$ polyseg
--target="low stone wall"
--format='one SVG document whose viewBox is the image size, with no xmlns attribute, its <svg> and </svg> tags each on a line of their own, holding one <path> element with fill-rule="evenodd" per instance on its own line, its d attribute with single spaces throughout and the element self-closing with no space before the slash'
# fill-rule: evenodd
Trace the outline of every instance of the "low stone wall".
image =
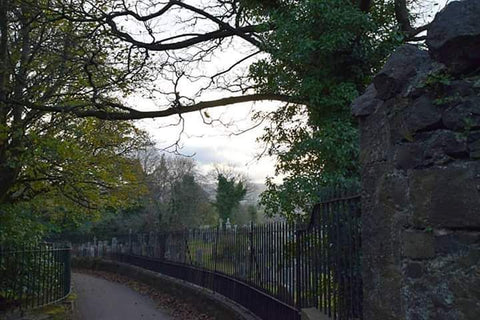
<svg viewBox="0 0 480 320">
<path fill-rule="evenodd" d="M 200 287 L 190 283 L 161 274 L 138 267 L 123 263 L 114 261 L 96 258 L 86 258 L 74 257 L 72 260 L 72 268 L 79 270 L 91 270 L 104 271 L 119 274 L 148 285 L 160 291 L 179 298 L 188 303 L 192 304 L 201 312 L 212 316 L 218 319 L 241 320 L 261 320 L 248 310 L 236 303 L 208 289 Z"/>
</svg>

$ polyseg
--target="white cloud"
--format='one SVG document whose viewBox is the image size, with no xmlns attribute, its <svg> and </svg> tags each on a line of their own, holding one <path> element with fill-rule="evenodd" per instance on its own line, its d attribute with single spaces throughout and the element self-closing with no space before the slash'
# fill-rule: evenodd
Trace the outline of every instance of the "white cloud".
<svg viewBox="0 0 480 320">
<path fill-rule="evenodd" d="M 250 118 L 252 105 L 244 104 L 221 108 L 207 110 L 212 118 L 220 117 L 225 126 L 217 122 L 211 125 L 203 123 L 201 116 L 197 113 L 183 115 L 185 122 L 184 132 L 180 135 L 182 130 L 181 126 L 165 126 L 177 122 L 178 118 L 141 120 L 138 124 L 150 133 L 160 149 L 165 148 L 175 143 L 180 136 L 180 152 L 186 155 L 192 155 L 197 162 L 200 169 L 206 173 L 217 164 L 228 164 L 248 176 L 254 183 L 263 183 L 266 176 L 274 176 L 274 159 L 266 156 L 259 160 L 256 159 L 258 154 L 262 152 L 264 146 L 256 140 L 263 132 L 263 125 L 239 135 L 234 134 L 251 127 L 254 124 Z M 274 103 L 256 103 L 255 110 L 271 110 L 276 107 Z"/>
</svg>

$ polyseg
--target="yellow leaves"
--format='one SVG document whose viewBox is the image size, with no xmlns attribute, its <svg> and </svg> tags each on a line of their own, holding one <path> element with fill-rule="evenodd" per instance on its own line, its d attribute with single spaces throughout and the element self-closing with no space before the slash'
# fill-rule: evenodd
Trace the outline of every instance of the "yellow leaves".
<svg viewBox="0 0 480 320">
<path fill-rule="evenodd" d="M 9 128 L 5 125 L 1 125 L 0 123 L 0 144 L 1 146 L 8 137 Z"/>
<path fill-rule="evenodd" d="M 68 116 L 63 116 L 53 127 L 49 122 L 39 121 L 29 129 L 26 139 L 31 148 L 24 150 L 23 167 L 21 174 L 21 183 L 15 188 L 31 190 L 30 195 L 41 193 L 34 198 L 44 204 L 38 209 L 51 211 L 54 216 L 60 207 L 69 212 L 81 212 L 89 215 L 103 208 L 112 208 L 125 207 L 137 199 L 132 199 L 132 195 L 139 196 L 146 193 L 146 188 L 142 181 L 142 170 L 138 161 L 132 159 L 127 155 L 149 143 L 146 133 L 139 129 L 129 122 L 107 122 L 92 118 L 78 119 Z"/>
</svg>

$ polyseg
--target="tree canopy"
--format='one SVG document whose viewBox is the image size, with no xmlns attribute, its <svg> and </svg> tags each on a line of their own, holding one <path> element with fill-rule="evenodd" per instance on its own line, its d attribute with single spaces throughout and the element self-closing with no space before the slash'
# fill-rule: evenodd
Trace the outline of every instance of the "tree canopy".
<svg viewBox="0 0 480 320">
<path fill-rule="evenodd" d="M 0 204 L 38 199 L 65 208 L 72 206 L 89 210 L 121 203 L 130 187 L 138 187 L 139 164 L 130 157 L 129 151 L 148 144 L 146 135 L 126 120 L 156 117 L 178 116 L 180 125 L 184 125 L 183 113 L 199 112 L 207 124 L 211 119 L 204 109 L 245 102 L 279 100 L 279 109 L 267 114 L 257 113 L 254 117 L 268 120 L 269 125 L 261 139 L 266 144 L 268 153 L 277 157 L 277 173 L 286 176 L 280 185 L 268 180 L 263 202 L 270 214 L 282 213 L 291 216 L 298 208 L 309 209 L 322 185 L 357 179 L 357 132 L 349 111 L 349 103 L 360 93 L 391 51 L 402 42 L 422 40 L 421 32 L 428 26 L 415 27 L 415 17 L 410 13 L 411 3 L 406 0 L 308 0 L 302 1 L 280 0 L 211 0 L 204 2 L 133 0 L 0 0 Z M 212 63 L 221 52 L 238 52 L 235 61 L 211 68 Z M 157 110 L 147 110 L 136 104 L 135 96 L 143 96 L 156 102 Z"/>
<path fill-rule="evenodd" d="M 232 217 L 233 210 L 239 206 L 240 201 L 244 199 L 246 195 L 247 191 L 246 187 L 242 181 L 238 181 L 233 177 L 227 177 L 222 174 L 218 174 L 217 179 L 217 189 L 215 205 L 218 211 L 220 218 L 225 222 Z"/>
<path fill-rule="evenodd" d="M 280 5 L 264 8 L 269 20 L 277 27 L 275 31 L 265 37 L 266 49 L 271 55 L 252 64 L 250 69 L 260 92 L 273 92 L 297 97 L 306 103 L 302 105 L 287 104 L 268 116 L 270 124 L 261 139 L 268 145 L 268 154 L 277 156 L 276 172 L 285 176 L 282 184 L 275 184 L 272 179 L 267 180 L 267 190 L 263 195 L 262 202 L 270 214 L 280 213 L 292 217 L 298 209 L 309 210 L 317 199 L 320 189 L 330 184 L 341 184 L 358 178 L 358 139 L 356 123 L 350 114 L 350 104 L 357 95 L 362 92 L 389 53 L 400 43 L 401 34 L 394 24 L 395 19 L 394 8 L 386 2 L 372 2 L 368 15 L 348 1 L 322 0 L 324 1 L 284 2 Z"/>
</svg>

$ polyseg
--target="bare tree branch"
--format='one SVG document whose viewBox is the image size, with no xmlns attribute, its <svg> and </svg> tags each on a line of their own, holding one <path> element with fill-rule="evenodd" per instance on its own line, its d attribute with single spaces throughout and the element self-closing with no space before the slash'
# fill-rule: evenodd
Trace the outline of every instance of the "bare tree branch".
<svg viewBox="0 0 480 320">
<path fill-rule="evenodd" d="M 125 32 L 120 31 L 113 20 L 107 20 L 107 24 L 112 28 L 113 33 L 123 40 L 128 42 L 138 47 L 147 49 L 153 51 L 163 51 L 184 49 L 203 42 L 226 38 L 237 35 L 239 33 L 246 34 L 254 32 L 257 26 L 249 26 L 236 29 L 235 32 L 228 30 L 218 30 L 206 33 L 181 41 L 170 43 L 163 43 L 171 38 L 164 39 L 151 43 L 147 43 L 134 39 L 132 36 Z M 185 35 L 177 36 L 178 37 L 188 36 L 186 33 Z"/>
<path fill-rule="evenodd" d="M 264 101 L 278 101 L 289 102 L 298 104 L 302 104 L 301 100 L 286 95 L 268 94 L 249 94 L 251 95 L 234 96 L 215 100 L 205 101 L 189 105 L 181 105 L 177 103 L 177 106 L 163 110 L 153 111 L 141 111 L 127 107 L 121 104 L 112 102 L 103 102 L 92 106 L 98 109 L 86 109 L 92 107 L 91 103 L 79 104 L 73 106 L 69 106 L 53 105 L 55 106 L 42 105 L 20 101 L 14 101 L 14 103 L 26 106 L 28 108 L 48 112 L 71 113 L 79 117 L 94 117 L 106 120 L 132 120 L 150 118 L 167 117 L 173 115 L 178 115 L 197 111 L 208 108 L 212 108 L 247 102 Z M 121 109 L 127 112 L 110 111 L 107 109 Z"/>
<path fill-rule="evenodd" d="M 407 41 L 420 41 L 424 39 L 423 37 L 415 37 L 420 33 L 427 30 L 429 26 L 429 24 L 424 25 L 416 28 L 412 27 L 410 20 L 410 12 L 407 6 L 407 0 L 395 0 L 395 15 L 398 22 L 401 30 L 405 33 Z"/>
</svg>

